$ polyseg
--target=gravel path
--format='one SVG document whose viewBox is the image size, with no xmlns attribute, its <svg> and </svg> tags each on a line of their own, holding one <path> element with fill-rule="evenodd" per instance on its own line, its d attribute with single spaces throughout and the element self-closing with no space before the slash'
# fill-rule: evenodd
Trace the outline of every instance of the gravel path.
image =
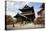
<svg viewBox="0 0 46 31">
<path fill-rule="evenodd" d="M 18 24 L 14 24 L 15 26 L 14 28 L 13 25 L 7 25 L 7 30 L 11 30 L 20 29 L 24 29 L 35 28 L 43 27 L 45 26 L 38 24 L 40 25 L 36 25 L 32 23 L 27 24 L 23 25 Z"/>
</svg>

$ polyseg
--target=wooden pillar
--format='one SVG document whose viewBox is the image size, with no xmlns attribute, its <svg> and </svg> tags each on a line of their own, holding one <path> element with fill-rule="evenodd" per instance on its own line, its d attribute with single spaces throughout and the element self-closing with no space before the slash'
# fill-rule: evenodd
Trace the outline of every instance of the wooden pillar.
<svg viewBox="0 0 46 31">
<path fill-rule="evenodd" d="M 21 23 L 22 25 L 23 23 L 23 17 Z"/>
</svg>

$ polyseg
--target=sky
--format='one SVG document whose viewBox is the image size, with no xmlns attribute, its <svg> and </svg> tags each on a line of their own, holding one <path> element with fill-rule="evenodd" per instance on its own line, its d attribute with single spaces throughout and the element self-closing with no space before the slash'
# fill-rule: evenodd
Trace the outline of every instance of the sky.
<svg viewBox="0 0 46 31">
<path fill-rule="evenodd" d="M 22 12 L 18 9 L 22 9 L 26 4 L 30 7 L 32 7 L 33 5 L 34 9 L 36 18 L 38 16 L 37 13 L 37 12 L 41 10 L 40 5 L 41 7 L 42 3 L 35 2 L 31 2 L 21 1 L 17 2 L 19 1 L 8 1 L 6 5 L 7 9 L 6 7 L 6 11 L 7 13 L 5 14 L 9 15 L 14 16 L 18 13 L 20 13 Z"/>
</svg>

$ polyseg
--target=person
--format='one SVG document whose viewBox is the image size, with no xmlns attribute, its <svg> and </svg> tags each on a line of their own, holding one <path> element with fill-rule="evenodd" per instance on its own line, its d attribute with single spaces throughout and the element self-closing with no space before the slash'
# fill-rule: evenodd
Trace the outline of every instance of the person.
<svg viewBox="0 0 46 31">
<path fill-rule="evenodd" d="M 14 25 L 14 21 L 13 23 L 13 27 L 16 27 Z"/>
</svg>

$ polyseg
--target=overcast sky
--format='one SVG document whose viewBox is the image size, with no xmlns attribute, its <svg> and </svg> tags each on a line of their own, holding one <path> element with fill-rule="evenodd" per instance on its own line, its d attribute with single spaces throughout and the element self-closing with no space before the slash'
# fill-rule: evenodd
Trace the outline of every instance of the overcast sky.
<svg viewBox="0 0 46 31">
<path fill-rule="evenodd" d="M 31 2 L 27 2 L 21 1 L 14 1 L 10 2 L 11 1 L 7 2 L 6 8 L 7 6 L 6 11 L 7 16 L 8 15 L 14 16 L 19 12 L 20 13 L 22 12 L 18 10 L 21 9 L 27 4 L 30 8 L 31 7 L 33 6 L 34 7 L 35 15 L 36 16 L 37 16 L 37 12 L 42 9 L 39 7 L 43 4 L 42 3 L 38 3 L 34 2 L 36 3 Z"/>
</svg>

